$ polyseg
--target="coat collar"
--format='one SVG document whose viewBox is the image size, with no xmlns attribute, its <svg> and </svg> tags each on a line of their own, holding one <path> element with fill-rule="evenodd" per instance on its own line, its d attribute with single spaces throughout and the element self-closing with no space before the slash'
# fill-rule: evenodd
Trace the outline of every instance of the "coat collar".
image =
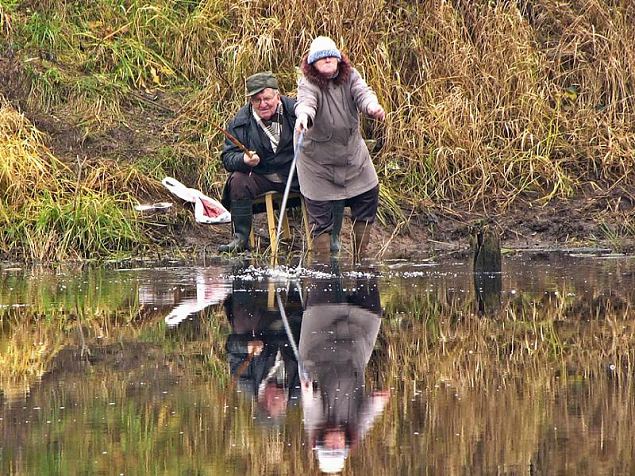
<svg viewBox="0 0 635 476">
<path fill-rule="evenodd" d="M 348 57 L 343 53 L 341 53 L 342 57 L 338 67 L 338 75 L 331 79 L 321 76 L 313 64 L 308 64 L 306 56 L 302 59 L 301 70 L 306 79 L 311 83 L 318 86 L 321 89 L 326 89 L 329 83 L 332 83 L 336 85 L 340 85 L 346 83 L 350 78 L 352 70 L 352 66 Z"/>
<path fill-rule="evenodd" d="M 286 96 L 281 95 L 281 100 L 283 104 L 283 125 L 280 140 L 278 146 L 278 150 L 282 150 L 293 138 L 293 129 L 295 126 L 295 100 Z M 253 132 L 261 136 L 261 142 L 265 148 L 273 153 L 268 139 L 265 134 L 257 124 L 255 120 L 252 116 L 251 108 L 251 104 L 246 104 L 238 112 L 234 121 L 234 127 L 245 127 L 253 129 Z"/>
</svg>

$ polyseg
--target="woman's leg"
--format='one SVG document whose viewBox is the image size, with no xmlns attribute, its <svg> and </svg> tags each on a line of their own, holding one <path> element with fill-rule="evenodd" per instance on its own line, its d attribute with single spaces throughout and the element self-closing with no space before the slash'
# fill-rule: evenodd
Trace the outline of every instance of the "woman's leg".
<svg viewBox="0 0 635 476">
<path fill-rule="evenodd" d="M 346 203 L 351 208 L 351 218 L 353 222 L 353 243 L 354 261 L 357 262 L 364 258 L 370 237 L 371 229 L 375 219 L 378 206 L 379 194 L 379 184 L 376 187 L 355 197 L 347 200 Z"/>
<path fill-rule="evenodd" d="M 333 201 L 327 201 L 312 200 L 305 197 L 305 204 L 309 218 L 309 224 L 312 231 L 313 245 L 315 253 L 319 255 L 325 255 L 330 254 L 331 248 L 331 232 L 333 228 L 334 217 L 333 216 Z"/>
</svg>

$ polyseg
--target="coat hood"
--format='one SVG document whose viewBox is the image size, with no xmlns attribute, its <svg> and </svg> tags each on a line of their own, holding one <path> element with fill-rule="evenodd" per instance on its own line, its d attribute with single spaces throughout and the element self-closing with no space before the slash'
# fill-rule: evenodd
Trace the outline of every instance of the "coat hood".
<svg viewBox="0 0 635 476">
<path fill-rule="evenodd" d="M 313 64 L 308 64 L 308 54 L 302 59 L 301 70 L 306 79 L 311 83 L 318 86 L 320 89 L 324 89 L 331 80 L 337 85 L 346 83 L 350 77 L 352 68 L 349 58 L 343 53 L 341 53 L 341 59 L 338 66 L 338 75 L 332 79 L 326 78 L 319 74 L 319 73 Z"/>
</svg>

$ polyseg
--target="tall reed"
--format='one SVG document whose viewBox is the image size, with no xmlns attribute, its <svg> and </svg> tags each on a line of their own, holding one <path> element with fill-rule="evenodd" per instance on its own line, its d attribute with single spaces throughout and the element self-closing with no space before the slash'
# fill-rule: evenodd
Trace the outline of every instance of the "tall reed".
<svg viewBox="0 0 635 476">
<path fill-rule="evenodd" d="M 281 0 L 238 2 L 207 0 L 195 3 L 172 0 L 126 2 L 40 2 L 36 10 L 5 1 L 0 16 L 0 42 L 13 53 L 17 68 L 31 86 L 27 103 L 39 114 L 58 114 L 82 130 L 84 137 L 94 138 L 120 124 L 141 107 L 135 94 L 164 97 L 176 114 L 168 127 L 174 159 L 182 163 L 180 179 L 216 195 L 226 176 L 218 161 L 223 139 L 214 126 L 225 124 L 243 103 L 244 76 L 265 68 L 277 72 L 284 94 L 295 95 L 297 68 L 313 37 L 322 33 L 333 37 L 376 91 L 388 114 L 385 124 L 364 123 L 365 134 L 381 145 L 373 159 L 386 186 L 384 222 L 403 223 L 395 204 L 418 211 L 433 205 L 468 207 L 499 214 L 520 199 L 541 205 L 555 198 L 566 199 L 590 190 L 631 189 L 635 162 L 635 13 L 630 1 L 591 0 L 565 3 L 549 0 L 509 2 L 438 0 L 429 2 L 305 1 L 292 6 Z M 620 233 L 633 233 L 628 225 Z"/>
</svg>

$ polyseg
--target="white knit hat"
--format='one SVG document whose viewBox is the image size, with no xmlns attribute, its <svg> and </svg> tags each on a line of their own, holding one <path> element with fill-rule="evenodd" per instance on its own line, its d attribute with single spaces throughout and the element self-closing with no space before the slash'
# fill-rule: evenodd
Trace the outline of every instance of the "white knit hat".
<svg viewBox="0 0 635 476">
<path fill-rule="evenodd" d="M 341 61 L 341 54 L 333 40 L 328 37 L 322 36 L 318 36 L 311 43 L 307 59 L 308 64 L 311 64 L 320 59 L 328 57 L 334 57 Z"/>
<path fill-rule="evenodd" d="M 343 470 L 348 453 L 348 448 L 342 449 L 328 449 L 322 447 L 316 448 L 318 461 L 320 470 L 322 473 L 329 474 L 339 473 Z"/>
</svg>

